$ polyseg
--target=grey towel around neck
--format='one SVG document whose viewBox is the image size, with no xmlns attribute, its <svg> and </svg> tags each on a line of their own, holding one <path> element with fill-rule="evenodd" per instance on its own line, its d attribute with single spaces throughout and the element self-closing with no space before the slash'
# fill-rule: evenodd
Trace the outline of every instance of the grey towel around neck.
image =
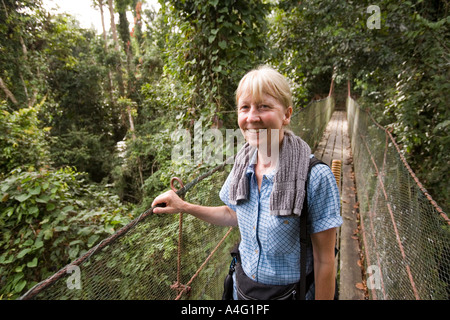
<svg viewBox="0 0 450 320">
<path fill-rule="evenodd" d="M 295 214 L 299 216 L 302 210 L 305 194 L 305 185 L 307 178 L 309 162 L 311 151 L 309 145 L 300 138 L 289 131 L 285 131 L 279 154 L 277 169 L 274 178 L 274 183 L 272 192 L 270 196 L 270 214 L 283 216 Z M 230 203 L 236 205 L 241 200 L 248 200 L 249 196 L 249 180 L 246 175 L 246 171 L 249 165 L 251 157 L 257 149 L 246 143 L 241 149 L 236 156 L 234 165 L 230 174 L 232 175 L 230 186 L 229 195 Z"/>
</svg>

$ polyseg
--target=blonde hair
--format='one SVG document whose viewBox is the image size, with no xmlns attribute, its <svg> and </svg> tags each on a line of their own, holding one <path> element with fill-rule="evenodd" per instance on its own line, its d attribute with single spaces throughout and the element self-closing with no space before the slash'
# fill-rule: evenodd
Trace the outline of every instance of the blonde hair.
<svg viewBox="0 0 450 320">
<path fill-rule="evenodd" d="M 240 97 L 244 93 L 250 94 L 255 101 L 261 101 L 264 94 L 267 94 L 278 100 L 286 108 L 293 105 L 291 90 L 288 81 L 284 76 L 274 69 L 265 65 L 259 67 L 248 72 L 241 80 L 236 91 L 236 105 Z"/>
</svg>

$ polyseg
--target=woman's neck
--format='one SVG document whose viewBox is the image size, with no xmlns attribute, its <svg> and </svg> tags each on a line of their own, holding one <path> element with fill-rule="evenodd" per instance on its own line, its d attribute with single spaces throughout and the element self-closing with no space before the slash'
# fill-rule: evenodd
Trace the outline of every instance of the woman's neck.
<svg viewBox="0 0 450 320">
<path fill-rule="evenodd" d="M 266 173 L 271 171 L 277 166 L 279 158 L 279 153 L 281 148 L 281 144 L 284 136 L 282 129 L 280 132 L 278 143 L 272 144 L 269 137 L 268 145 L 263 148 L 258 148 L 257 160 L 256 167 L 259 172 Z"/>
</svg>

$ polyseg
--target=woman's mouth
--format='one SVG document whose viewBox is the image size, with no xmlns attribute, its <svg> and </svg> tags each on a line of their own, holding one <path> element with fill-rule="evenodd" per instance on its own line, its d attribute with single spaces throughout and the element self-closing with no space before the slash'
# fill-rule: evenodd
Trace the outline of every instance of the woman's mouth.
<svg viewBox="0 0 450 320">
<path fill-rule="evenodd" d="M 247 129 L 247 132 L 252 133 L 258 133 L 261 131 L 259 130 L 263 130 L 265 129 Z"/>
</svg>

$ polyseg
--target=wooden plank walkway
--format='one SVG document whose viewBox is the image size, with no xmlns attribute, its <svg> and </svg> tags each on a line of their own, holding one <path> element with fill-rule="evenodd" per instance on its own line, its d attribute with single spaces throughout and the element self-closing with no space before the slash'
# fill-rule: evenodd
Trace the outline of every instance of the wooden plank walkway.
<svg viewBox="0 0 450 320">
<path fill-rule="evenodd" d="M 341 214 L 343 218 L 343 225 L 338 229 L 337 245 L 339 249 L 339 254 L 337 260 L 337 266 L 339 274 L 339 300 L 360 300 L 364 299 L 364 290 L 358 289 L 362 284 L 362 274 L 360 265 L 360 252 L 358 239 L 356 235 L 358 228 L 356 209 L 356 189 L 353 177 L 353 166 L 347 120 L 345 111 L 336 110 L 333 114 L 326 128 L 322 138 L 314 154 L 318 158 L 325 162 L 331 167 L 333 160 L 340 160 L 342 164 L 341 169 L 341 178 L 338 186 L 341 196 Z"/>
</svg>

